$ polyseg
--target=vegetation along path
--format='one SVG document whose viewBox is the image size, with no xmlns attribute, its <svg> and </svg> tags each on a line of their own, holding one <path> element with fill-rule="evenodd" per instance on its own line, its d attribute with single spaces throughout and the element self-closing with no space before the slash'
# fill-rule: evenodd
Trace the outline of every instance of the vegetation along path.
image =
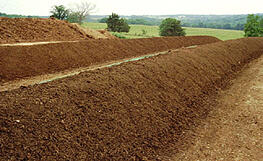
<svg viewBox="0 0 263 161">
<path fill-rule="evenodd" d="M 195 139 L 190 142 L 191 147 L 187 146 L 171 159 L 169 160 L 263 160 L 263 155 L 262 151 L 263 147 L 263 56 L 260 58 L 248 64 L 246 69 L 239 73 L 236 79 L 231 82 L 232 86 L 226 90 L 220 92 L 220 96 L 217 100 L 218 104 L 199 128 L 198 126 L 193 134 Z"/>
</svg>

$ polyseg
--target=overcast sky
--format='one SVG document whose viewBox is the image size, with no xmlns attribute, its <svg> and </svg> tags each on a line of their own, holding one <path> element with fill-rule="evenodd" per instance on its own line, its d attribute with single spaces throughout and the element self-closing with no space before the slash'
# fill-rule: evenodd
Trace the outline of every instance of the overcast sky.
<svg viewBox="0 0 263 161">
<path fill-rule="evenodd" d="M 105 15 L 109 15 L 113 12 L 123 15 L 155 15 L 178 14 L 238 14 L 259 13 L 263 13 L 263 0 L 250 0 L 246 1 L 242 0 L 131 0 L 127 1 L 123 0 L 89 0 L 87 1 L 97 5 L 97 12 L 93 14 Z M 42 16 L 46 16 L 50 15 L 50 8 L 54 5 L 58 5 L 62 4 L 68 7 L 75 3 L 82 1 L 83 0 L 0 0 L 0 12 L 11 14 L 36 15 Z"/>
</svg>

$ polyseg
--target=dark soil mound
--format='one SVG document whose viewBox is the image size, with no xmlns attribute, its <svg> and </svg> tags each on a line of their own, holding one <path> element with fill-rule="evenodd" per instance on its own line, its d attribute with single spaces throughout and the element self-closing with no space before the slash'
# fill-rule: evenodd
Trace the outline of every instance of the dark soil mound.
<svg viewBox="0 0 263 161">
<path fill-rule="evenodd" d="M 86 33 L 82 31 L 76 26 L 61 20 L 53 19 L 28 18 L 0 18 L 0 44 L 6 43 L 25 42 L 48 41 L 65 41 L 78 40 L 89 39 L 89 37 Z"/>
<path fill-rule="evenodd" d="M 189 37 L 153 38 L 121 40 L 109 40 L 105 39 L 101 40 L 90 40 L 79 42 L 72 42 L 52 44 L 25 46 L 0 46 L 0 83 L 3 82 L 21 78 L 34 76 L 42 74 L 52 73 L 69 69 L 89 66 L 93 64 L 97 64 L 120 59 L 144 55 L 171 49 L 175 49 L 186 46 L 205 44 L 220 41 L 216 38 L 207 36 L 191 36 Z"/>
<path fill-rule="evenodd" d="M 257 57 L 263 53 L 263 38 L 248 38 L 216 43 L 202 46 L 192 49 L 182 49 L 170 54 L 124 64 L 110 68 L 106 68 L 80 74 L 80 75 L 40 85 L 0 93 L 0 160 L 123 160 L 156 160 L 161 156 L 170 154 L 171 150 L 176 150 L 186 141 L 184 137 L 186 132 L 198 124 L 198 120 L 203 119 L 213 107 L 211 102 L 207 101 L 218 88 L 224 87 L 232 74 L 252 59 Z"/>
</svg>

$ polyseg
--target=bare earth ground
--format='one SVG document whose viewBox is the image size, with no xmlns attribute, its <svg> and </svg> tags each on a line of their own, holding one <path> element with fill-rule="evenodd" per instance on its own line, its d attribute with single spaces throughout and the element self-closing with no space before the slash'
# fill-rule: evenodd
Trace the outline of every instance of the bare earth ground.
<svg viewBox="0 0 263 161">
<path fill-rule="evenodd" d="M 186 149 L 181 149 L 181 152 L 174 156 L 171 160 L 225 160 L 244 160 L 259 161 L 263 160 L 263 55 L 262 57 L 248 64 L 246 69 L 239 73 L 237 78 L 230 83 L 234 84 L 227 90 L 220 92 L 220 96 L 218 100 L 219 104 L 209 115 L 207 119 L 203 121 L 203 124 L 195 130 L 195 140 L 191 142 L 191 146 Z"/>
</svg>

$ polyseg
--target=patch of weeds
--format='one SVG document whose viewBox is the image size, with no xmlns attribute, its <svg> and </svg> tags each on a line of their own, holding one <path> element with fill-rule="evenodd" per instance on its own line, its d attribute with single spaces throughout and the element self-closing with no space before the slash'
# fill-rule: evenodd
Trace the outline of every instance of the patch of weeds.
<svg viewBox="0 0 263 161">
<path fill-rule="evenodd" d="M 117 33 L 115 32 L 111 34 L 121 39 L 127 39 L 127 37 L 126 37 L 120 33 Z"/>
</svg>

